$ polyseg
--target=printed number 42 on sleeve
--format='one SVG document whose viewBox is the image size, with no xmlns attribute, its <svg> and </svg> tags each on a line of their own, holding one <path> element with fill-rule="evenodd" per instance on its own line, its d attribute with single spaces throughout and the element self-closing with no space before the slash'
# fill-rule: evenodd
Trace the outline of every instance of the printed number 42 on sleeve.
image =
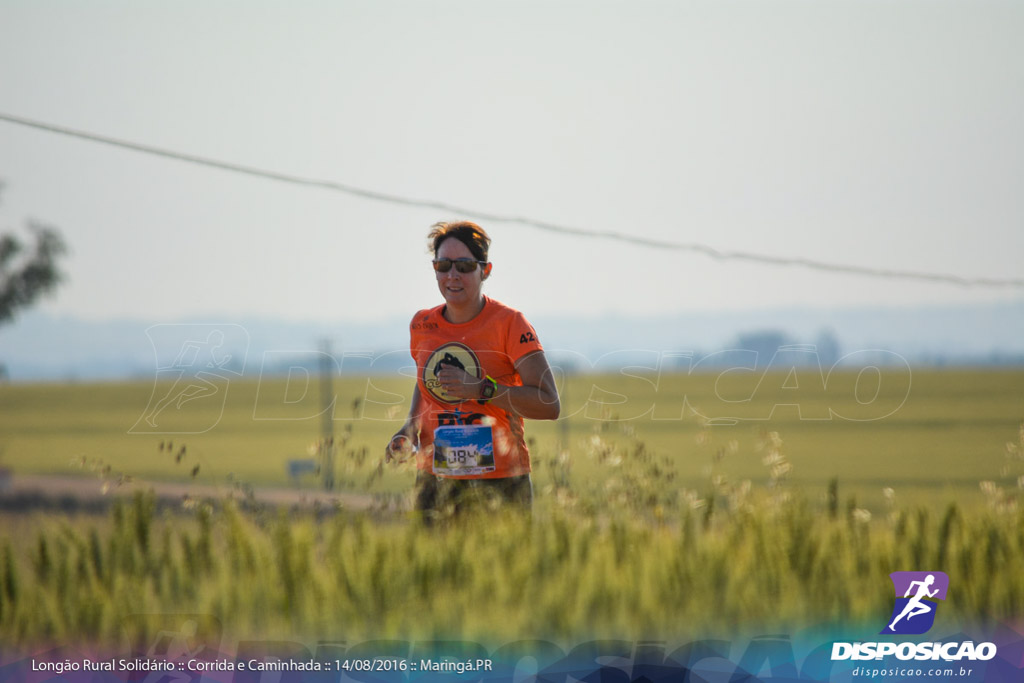
<svg viewBox="0 0 1024 683">
<path fill-rule="evenodd" d="M 526 332 L 521 335 L 519 342 L 522 343 L 534 342 L 535 340 L 534 334 L 531 332 Z"/>
</svg>

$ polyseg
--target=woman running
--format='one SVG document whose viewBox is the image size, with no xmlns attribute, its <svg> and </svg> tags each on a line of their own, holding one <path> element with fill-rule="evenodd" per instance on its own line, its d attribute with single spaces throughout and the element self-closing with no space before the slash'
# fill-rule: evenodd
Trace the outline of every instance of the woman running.
<svg viewBox="0 0 1024 683">
<path fill-rule="evenodd" d="M 388 444 L 388 457 L 416 448 L 417 469 L 415 507 L 429 518 L 442 509 L 457 509 L 469 498 L 481 496 L 530 507 L 532 500 L 530 456 L 524 438 L 523 419 L 558 419 L 560 407 L 554 380 L 536 331 L 520 312 L 482 294 L 482 284 L 493 272 L 488 258 L 490 238 L 479 225 L 465 221 L 435 224 L 428 237 L 437 284 L 445 303 L 417 312 L 410 324 L 410 350 L 417 367 L 417 378 L 408 419 Z"/>
</svg>

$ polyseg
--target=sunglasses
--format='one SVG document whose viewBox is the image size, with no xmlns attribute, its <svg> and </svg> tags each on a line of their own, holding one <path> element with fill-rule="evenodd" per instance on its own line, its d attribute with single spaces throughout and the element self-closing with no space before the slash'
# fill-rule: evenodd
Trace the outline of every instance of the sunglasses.
<svg viewBox="0 0 1024 683">
<path fill-rule="evenodd" d="M 436 259 L 432 261 L 435 271 L 442 273 L 446 273 L 450 271 L 453 265 L 459 273 L 469 273 L 475 271 L 478 265 L 484 266 L 487 265 L 487 261 L 479 261 L 468 258 L 463 258 L 453 259 L 443 258 L 441 259 Z"/>
</svg>

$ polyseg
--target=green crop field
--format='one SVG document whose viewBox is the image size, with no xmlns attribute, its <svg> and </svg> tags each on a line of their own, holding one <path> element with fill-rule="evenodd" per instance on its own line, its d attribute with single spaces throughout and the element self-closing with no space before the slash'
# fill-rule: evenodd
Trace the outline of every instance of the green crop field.
<svg viewBox="0 0 1024 683">
<path fill-rule="evenodd" d="M 725 633 L 742 627 L 784 630 L 801 624 L 870 622 L 890 608 L 891 596 L 878 589 L 895 570 L 941 570 L 962 587 L 940 619 L 987 623 L 1024 614 L 1024 506 L 1017 505 L 1024 479 L 1024 372 L 1020 371 L 882 369 L 823 377 L 808 373 L 756 376 L 751 373 L 571 376 L 562 386 L 564 421 L 527 424 L 535 466 L 536 503 L 532 520 L 483 505 L 473 517 L 426 527 L 394 502 L 413 485 L 410 467 L 380 467 L 381 450 L 407 410 L 408 380 L 397 378 L 334 379 L 337 488 L 376 496 L 392 505 L 367 514 L 341 511 L 327 515 L 242 509 L 227 500 L 193 500 L 179 510 L 160 510 L 146 493 L 116 504 L 108 514 L 75 516 L 42 511 L 7 511 L 0 537 L 0 636 L 10 642 L 106 642 L 124 635 L 147 638 L 145 621 L 131 615 L 187 612 L 214 616 L 236 637 L 291 638 L 343 633 L 349 639 L 395 637 L 523 638 L 641 637 Z M 304 377 L 234 383 L 179 403 L 169 383 L 0 385 L 0 465 L 17 475 L 35 473 L 178 481 L 228 490 L 235 484 L 288 487 L 286 462 L 307 456 L 320 434 L 322 418 L 318 386 Z"/>
<path fill-rule="evenodd" d="M 567 464 L 578 483 L 600 480 L 613 470 L 605 465 L 595 471 L 584 457 L 595 435 L 615 446 L 626 460 L 637 447 L 670 461 L 679 476 L 667 488 L 701 489 L 713 475 L 763 484 L 771 477 L 758 448 L 770 431 L 778 434 L 791 469 L 787 481 L 810 497 L 821 495 L 835 478 L 844 497 L 854 496 L 864 508 L 879 512 L 887 503 L 881 491 L 890 487 L 902 503 L 941 507 L 951 499 L 970 504 L 982 502 L 981 480 L 1015 486 L 1005 444 L 1015 441 L 1024 415 L 1024 371 L 913 370 L 902 368 L 863 378 L 851 372 L 828 378 L 827 386 L 816 376 L 755 376 L 751 373 L 650 376 L 600 375 L 574 376 L 562 384 L 564 420 L 527 424 L 536 462 L 568 452 Z M 85 474 L 96 464 L 139 478 L 189 481 L 197 464 L 196 482 L 224 485 L 230 480 L 270 486 L 287 486 L 286 463 L 291 458 L 306 458 L 321 432 L 322 410 L 316 380 L 237 381 L 220 388 L 221 394 L 162 410 L 152 427 L 143 420 L 148 408 L 170 391 L 169 383 L 0 385 L 0 462 L 15 472 Z M 400 378 L 335 379 L 334 431 L 338 442 L 337 481 L 342 489 L 364 490 L 369 471 L 407 411 L 411 382 Z M 411 485 L 411 471 L 389 472 L 374 481 L 369 491 L 403 491 Z M 538 486 L 549 484 L 549 472 L 538 466 Z M 174 453 L 159 447 L 173 441 Z M 182 445 L 186 456 L 175 460 Z"/>
</svg>

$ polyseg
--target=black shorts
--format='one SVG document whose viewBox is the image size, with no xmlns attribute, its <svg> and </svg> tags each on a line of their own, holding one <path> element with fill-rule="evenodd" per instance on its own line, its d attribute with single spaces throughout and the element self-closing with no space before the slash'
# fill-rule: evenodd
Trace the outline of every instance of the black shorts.
<svg viewBox="0 0 1024 683">
<path fill-rule="evenodd" d="M 533 494 L 531 478 L 529 474 L 497 479 L 458 479 L 437 477 L 431 473 L 419 470 L 416 477 L 414 509 L 418 512 L 432 514 L 457 514 L 476 504 L 489 504 L 498 502 L 529 510 L 532 505 Z"/>
</svg>

